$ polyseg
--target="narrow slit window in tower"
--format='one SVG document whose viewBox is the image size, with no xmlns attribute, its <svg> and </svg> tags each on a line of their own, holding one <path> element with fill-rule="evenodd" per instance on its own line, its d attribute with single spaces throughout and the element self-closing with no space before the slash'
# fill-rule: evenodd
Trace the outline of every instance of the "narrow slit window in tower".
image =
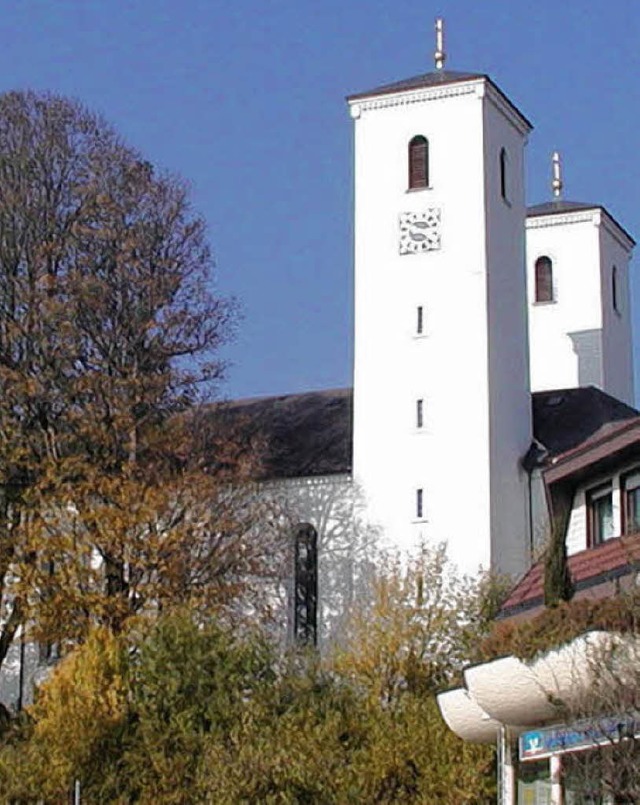
<svg viewBox="0 0 640 805">
<path fill-rule="evenodd" d="M 508 159 L 506 150 L 503 147 L 500 152 L 499 162 L 500 176 L 500 190 L 502 199 L 506 201 L 508 200 Z"/>
<path fill-rule="evenodd" d="M 613 308 L 616 313 L 620 313 L 618 293 L 617 273 L 617 269 L 615 265 L 612 267 L 611 284 L 612 300 L 612 304 Z"/>
<path fill-rule="evenodd" d="M 423 502 L 423 489 L 419 487 L 416 491 L 416 515 L 417 519 L 423 519 L 423 509 L 424 511 Z"/>
</svg>

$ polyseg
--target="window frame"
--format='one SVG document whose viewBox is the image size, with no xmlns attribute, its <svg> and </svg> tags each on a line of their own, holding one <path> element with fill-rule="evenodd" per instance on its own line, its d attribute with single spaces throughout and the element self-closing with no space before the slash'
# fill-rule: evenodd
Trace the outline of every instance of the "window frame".
<svg viewBox="0 0 640 805">
<path fill-rule="evenodd" d="M 424 520 L 424 490 L 421 486 L 420 488 L 416 488 L 415 508 L 416 516 L 417 520 Z"/>
<path fill-rule="evenodd" d="M 500 193 L 502 200 L 508 204 L 510 203 L 509 194 L 509 184 L 508 180 L 509 170 L 509 161 L 508 154 L 505 147 L 501 147 L 499 155 L 499 171 Z"/>
<path fill-rule="evenodd" d="M 317 646 L 318 634 L 318 533 L 314 526 L 309 523 L 300 523 L 296 526 L 294 535 L 293 568 L 293 638 L 297 644 Z M 304 557 L 301 551 L 304 547 Z"/>
<path fill-rule="evenodd" d="M 612 481 L 607 481 L 585 491 L 586 520 L 587 532 L 587 547 L 592 548 L 605 543 L 615 537 L 613 487 Z M 611 512 L 611 533 L 606 537 L 601 531 L 600 519 L 596 516 L 600 506 L 593 505 L 608 498 Z"/>
<path fill-rule="evenodd" d="M 612 308 L 616 314 L 621 315 L 618 281 L 618 273 L 617 266 L 613 264 L 611 272 L 611 292 Z"/>
<path fill-rule="evenodd" d="M 556 297 L 554 282 L 554 266 L 553 261 L 549 255 L 544 254 L 537 257 L 534 263 L 534 304 L 541 305 L 555 303 Z M 546 294 L 542 293 L 543 288 L 547 293 L 548 298 L 540 298 Z"/>
<path fill-rule="evenodd" d="M 420 190 L 429 188 L 430 160 L 430 148 L 428 138 L 420 134 L 412 137 L 408 145 L 408 190 Z"/>
<path fill-rule="evenodd" d="M 627 471 L 620 476 L 620 486 L 621 530 L 622 535 L 640 534 L 640 500 L 637 510 L 637 514 L 635 513 L 636 505 L 630 505 L 630 494 L 636 490 L 640 491 L 640 466 Z M 638 524 L 629 529 L 629 515 L 632 508 L 634 511 L 634 519 Z M 629 482 L 635 476 L 637 481 L 632 487 Z"/>
</svg>

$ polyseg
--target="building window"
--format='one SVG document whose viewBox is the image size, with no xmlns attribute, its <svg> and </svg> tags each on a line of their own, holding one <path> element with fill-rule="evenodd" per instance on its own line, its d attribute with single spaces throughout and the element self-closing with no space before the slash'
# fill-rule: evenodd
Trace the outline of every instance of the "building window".
<svg viewBox="0 0 640 805">
<path fill-rule="evenodd" d="M 424 403 L 423 399 L 418 399 L 416 402 L 416 427 L 419 429 L 423 428 L 424 422 Z"/>
<path fill-rule="evenodd" d="M 499 159 L 500 185 L 500 192 L 503 200 L 508 201 L 508 158 L 506 150 L 503 147 L 500 152 Z"/>
<path fill-rule="evenodd" d="M 294 546 L 294 598 L 293 631 L 295 640 L 301 643 L 315 646 L 317 641 L 318 578 L 317 531 L 313 526 L 307 523 L 301 523 L 296 528 Z"/>
<path fill-rule="evenodd" d="M 409 189 L 425 188 L 429 186 L 429 144 L 427 139 L 423 135 L 417 135 L 410 140 L 408 156 L 409 170 Z"/>
<path fill-rule="evenodd" d="M 423 334 L 424 326 L 424 315 L 422 306 L 418 306 L 417 308 L 416 329 L 416 333 L 419 335 Z"/>
<path fill-rule="evenodd" d="M 624 534 L 636 533 L 640 531 L 640 468 L 628 474 L 623 477 L 621 485 L 622 489 L 622 530 Z"/>
<path fill-rule="evenodd" d="M 422 488 L 418 488 L 416 491 L 416 515 L 417 519 L 422 519 L 424 515 L 423 499 L 424 497 Z"/>
<path fill-rule="evenodd" d="M 551 259 L 546 256 L 541 256 L 536 260 L 535 267 L 535 303 L 542 303 L 554 301 L 553 288 L 553 265 Z"/>
<path fill-rule="evenodd" d="M 617 273 L 617 269 L 615 265 L 612 268 L 611 280 L 611 284 L 612 304 L 613 308 L 616 313 L 620 313 L 618 293 Z"/>
<path fill-rule="evenodd" d="M 588 546 L 592 547 L 600 544 L 614 536 L 613 517 L 613 497 L 611 484 L 606 484 L 589 491 L 586 498 L 587 508 L 587 536 Z"/>
</svg>

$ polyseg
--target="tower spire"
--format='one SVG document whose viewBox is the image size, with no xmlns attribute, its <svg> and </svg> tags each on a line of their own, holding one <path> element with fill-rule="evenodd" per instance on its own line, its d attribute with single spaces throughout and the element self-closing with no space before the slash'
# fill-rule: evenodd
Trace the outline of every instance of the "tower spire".
<svg viewBox="0 0 640 805">
<path fill-rule="evenodd" d="M 563 182 L 562 183 L 560 156 L 556 150 L 552 155 L 552 190 L 555 199 L 560 199 L 562 194 Z"/>
<path fill-rule="evenodd" d="M 442 18 L 437 18 L 435 22 L 436 42 L 436 49 L 434 55 L 436 70 L 442 70 L 446 59 L 446 55 L 444 51 L 444 24 Z"/>
</svg>

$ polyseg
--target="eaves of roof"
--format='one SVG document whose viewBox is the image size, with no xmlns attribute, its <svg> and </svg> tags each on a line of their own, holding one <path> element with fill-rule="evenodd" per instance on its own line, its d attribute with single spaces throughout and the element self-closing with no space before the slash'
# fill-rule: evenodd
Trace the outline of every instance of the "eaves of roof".
<svg viewBox="0 0 640 805">
<path fill-rule="evenodd" d="M 613 224 L 630 242 L 632 246 L 636 245 L 635 240 L 629 233 L 603 205 L 583 202 L 567 201 L 560 199 L 527 207 L 526 218 L 529 219 L 546 216 L 550 216 L 590 210 L 601 211 Z"/>
<path fill-rule="evenodd" d="M 586 549 L 568 557 L 567 564 L 576 593 L 592 589 L 640 570 L 640 533 L 611 539 L 598 546 Z M 498 619 L 505 619 L 544 605 L 544 561 L 540 560 L 528 570 L 511 592 L 501 608 Z"/>
<path fill-rule="evenodd" d="M 411 91 L 474 81 L 484 80 L 498 93 L 505 102 L 517 115 L 529 130 L 533 130 L 533 125 L 514 103 L 504 93 L 487 74 L 444 70 L 440 70 L 417 75 L 410 78 L 382 85 L 363 92 L 355 93 L 347 96 L 347 102 L 352 102 L 364 100 L 371 98 Z"/>
<path fill-rule="evenodd" d="M 634 454 L 640 455 L 640 416 L 626 421 L 607 423 L 580 445 L 554 458 L 549 466 L 544 471 L 544 477 L 547 485 L 570 478 L 582 477 L 597 471 L 604 463 L 608 466 L 627 459 Z"/>
</svg>

